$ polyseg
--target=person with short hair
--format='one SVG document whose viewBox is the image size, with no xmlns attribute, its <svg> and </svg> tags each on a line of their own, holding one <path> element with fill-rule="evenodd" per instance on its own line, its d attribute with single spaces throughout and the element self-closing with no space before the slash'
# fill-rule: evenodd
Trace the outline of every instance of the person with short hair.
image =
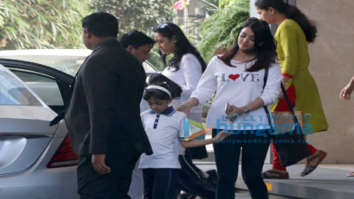
<svg viewBox="0 0 354 199">
<path fill-rule="evenodd" d="M 127 52 L 117 40 L 118 26 L 118 19 L 109 13 L 97 12 L 87 16 L 82 20 L 83 34 L 83 41 L 86 47 L 94 51 L 87 57 L 77 73 L 73 87 L 72 97 L 66 113 L 65 119 L 74 150 L 80 154 L 77 171 L 78 183 L 78 191 L 81 199 L 103 199 L 130 198 L 127 194 L 130 184 L 132 171 L 136 162 L 142 153 L 151 154 L 152 150 L 141 121 L 139 106 L 145 84 L 146 75 L 140 63 L 131 54 Z"/>
<path fill-rule="evenodd" d="M 130 32 L 125 34 L 124 34 L 120 37 L 120 41 L 123 46 L 127 51 L 133 55 L 141 62 L 143 62 L 150 58 L 150 52 L 155 42 L 154 40 L 145 34 L 141 32 L 134 30 Z"/>
<path fill-rule="evenodd" d="M 155 42 L 154 40 L 145 34 L 141 32 L 134 30 L 130 32 L 125 34 L 124 34 L 120 37 L 120 41 L 123 46 L 129 53 L 133 55 L 142 63 L 148 59 L 150 58 L 150 52 Z M 140 111 L 142 112 L 148 109 L 148 105 L 144 99 L 142 99 L 140 106 Z M 139 195 L 137 190 L 134 195 Z M 136 182 L 134 179 L 133 177 L 133 181 Z"/>
<path fill-rule="evenodd" d="M 123 46 L 128 52 L 136 57 L 141 63 L 147 60 L 150 56 L 150 52 L 155 42 L 152 38 L 141 32 L 134 30 L 130 32 L 125 34 L 120 37 L 120 41 Z M 132 174 L 132 179 L 128 194 L 132 199 L 143 199 L 144 192 L 143 185 L 143 178 L 141 169 L 137 168 L 139 163 L 137 162 Z M 148 106 L 145 100 L 142 100 L 140 106 L 140 111 L 142 112 L 148 109 Z"/>
</svg>

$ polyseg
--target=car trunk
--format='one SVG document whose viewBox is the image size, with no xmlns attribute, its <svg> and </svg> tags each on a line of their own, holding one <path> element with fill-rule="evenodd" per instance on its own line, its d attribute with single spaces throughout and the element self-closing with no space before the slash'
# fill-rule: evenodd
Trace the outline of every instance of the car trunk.
<svg viewBox="0 0 354 199">
<path fill-rule="evenodd" d="M 57 115 L 47 107 L 41 106 L 1 106 L 0 117 L 0 175 L 6 175 L 24 171 L 29 168 L 38 160 L 52 138 L 54 136 L 57 126 L 49 126 L 49 122 Z"/>
</svg>

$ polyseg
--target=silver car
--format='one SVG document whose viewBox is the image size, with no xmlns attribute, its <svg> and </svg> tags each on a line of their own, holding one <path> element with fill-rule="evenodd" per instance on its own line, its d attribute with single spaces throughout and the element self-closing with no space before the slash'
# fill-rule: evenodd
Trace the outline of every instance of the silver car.
<svg viewBox="0 0 354 199">
<path fill-rule="evenodd" d="M 47 199 L 80 198 L 77 194 L 76 172 L 77 155 L 73 152 L 67 130 L 63 121 L 53 126 L 48 123 L 58 114 L 63 112 L 68 105 L 71 95 L 71 86 L 76 72 L 86 56 L 90 54 L 90 50 L 18 50 L 14 51 L 0 51 L 0 199 L 21 199 L 26 198 Z M 155 72 L 155 68 L 144 62 L 144 68 L 147 73 Z"/>
<path fill-rule="evenodd" d="M 49 123 L 57 114 L 49 107 L 22 81 L 8 69 L 0 64 L 0 194 L 2 199 L 45 198 L 79 198 L 76 194 L 75 172 L 75 167 L 77 156 L 72 150 L 70 144 L 70 140 L 66 137 L 67 131 L 63 122 L 50 127 Z M 25 72 L 15 66 L 11 70 Z"/>
</svg>

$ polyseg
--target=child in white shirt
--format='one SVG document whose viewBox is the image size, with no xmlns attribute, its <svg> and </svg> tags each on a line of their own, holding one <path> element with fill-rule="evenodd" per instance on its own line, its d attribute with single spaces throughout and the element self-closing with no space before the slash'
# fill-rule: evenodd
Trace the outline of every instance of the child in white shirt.
<svg viewBox="0 0 354 199">
<path fill-rule="evenodd" d="M 173 98 L 179 96 L 181 92 L 180 86 L 173 85 L 173 82 L 163 82 L 150 85 L 145 89 L 144 98 L 148 103 L 151 109 L 146 111 L 141 114 L 142 121 L 153 150 L 153 154 L 148 156 L 148 155 L 143 154 L 140 160 L 139 168 L 143 169 L 144 187 L 144 199 L 171 199 L 176 193 L 176 185 L 179 171 L 181 167 L 178 160 L 179 150 L 179 143 L 184 147 L 195 147 L 213 143 L 221 140 L 228 136 L 226 133 L 221 132 L 212 139 L 202 140 L 183 141 L 188 134 L 185 130 L 185 125 L 188 121 L 185 114 L 177 111 L 171 106 L 169 106 Z"/>
</svg>

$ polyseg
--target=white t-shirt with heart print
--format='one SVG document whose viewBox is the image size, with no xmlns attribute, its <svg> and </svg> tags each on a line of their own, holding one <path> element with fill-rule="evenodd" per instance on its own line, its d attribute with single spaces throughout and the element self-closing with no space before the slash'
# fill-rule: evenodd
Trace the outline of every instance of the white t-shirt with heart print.
<svg viewBox="0 0 354 199">
<path fill-rule="evenodd" d="M 281 72 L 279 64 L 275 63 L 269 68 L 268 79 L 265 87 L 263 91 L 265 69 L 253 72 L 246 71 L 246 69 L 252 66 L 257 61 L 255 60 L 246 63 L 233 60 L 231 60 L 231 64 L 235 67 L 231 67 L 226 64 L 216 56 L 211 59 L 211 60 L 201 78 L 196 89 L 191 96 L 197 98 L 200 104 L 206 103 L 212 96 L 215 92 L 215 96 L 212 104 L 209 110 L 207 120 L 207 126 L 211 128 L 230 130 L 245 130 L 268 129 L 270 128 L 266 113 L 262 107 L 245 114 L 243 114 L 233 122 L 227 120 L 225 112 L 225 105 L 228 103 L 235 106 L 240 107 L 244 106 L 261 96 L 266 106 L 271 105 L 277 101 L 280 90 L 281 76 Z"/>
</svg>

